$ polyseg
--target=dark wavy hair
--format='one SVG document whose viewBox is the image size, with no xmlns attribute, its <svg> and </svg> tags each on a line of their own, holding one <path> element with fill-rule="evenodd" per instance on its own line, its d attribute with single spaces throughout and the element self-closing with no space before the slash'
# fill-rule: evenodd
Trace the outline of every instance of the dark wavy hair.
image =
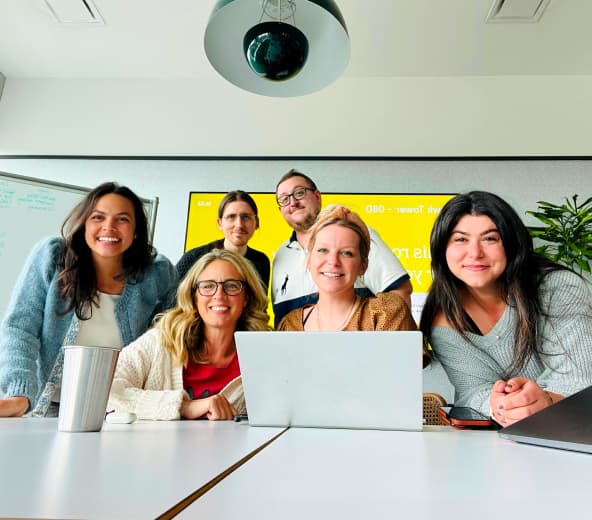
<svg viewBox="0 0 592 520">
<path fill-rule="evenodd" d="M 123 253 L 123 271 L 118 275 L 118 279 L 124 279 L 131 284 L 140 281 L 146 269 L 150 264 L 155 252 L 148 238 L 148 224 L 142 201 L 131 189 L 112 182 L 106 182 L 93 189 L 71 211 L 64 221 L 61 231 L 63 246 L 59 264 L 58 284 L 62 298 L 67 302 L 64 314 L 73 310 L 79 319 L 89 319 L 92 314 L 90 303 L 95 302 L 97 294 L 97 278 L 92 259 L 91 251 L 85 240 L 85 225 L 98 200 L 105 195 L 116 194 L 128 199 L 134 207 L 135 221 L 135 235 L 132 245 Z"/>
<path fill-rule="evenodd" d="M 452 328 L 466 338 L 466 332 L 480 333 L 460 303 L 458 293 L 464 283 L 452 274 L 446 260 L 446 250 L 452 232 L 460 218 L 466 215 L 487 216 L 494 222 L 505 250 L 507 266 L 498 280 L 500 295 L 506 303 L 515 307 L 518 317 L 514 333 L 515 345 L 512 362 L 506 371 L 506 376 L 515 373 L 522 369 L 533 356 L 539 358 L 537 325 L 539 317 L 544 315 L 539 296 L 539 287 L 544 276 L 550 272 L 567 268 L 534 252 L 532 239 L 526 227 L 514 209 L 500 197 L 492 193 L 483 191 L 473 191 L 453 197 L 445 204 L 435 222 L 430 236 L 431 265 L 433 282 L 422 311 L 420 329 L 430 342 L 432 325 L 437 314 L 441 312 Z"/>
<path fill-rule="evenodd" d="M 250 207 L 254 213 L 257 226 L 259 226 L 258 208 L 254 200 L 250 194 L 242 190 L 234 190 L 227 193 L 223 198 L 220 203 L 218 207 L 218 218 L 221 219 L 223 218 L 224 211 L 227 205 L 232 202 L 241 201 L 247 203 Z"/>
</svg>

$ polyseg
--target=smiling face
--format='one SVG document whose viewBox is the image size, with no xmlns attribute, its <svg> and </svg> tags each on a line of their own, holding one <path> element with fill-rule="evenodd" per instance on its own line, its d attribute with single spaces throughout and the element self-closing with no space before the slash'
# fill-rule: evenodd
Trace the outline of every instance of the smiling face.
<svg viewBox="0 0 592 520">
<path fill-rule="evenodd" d="M 236 247 L 246 246 L 258 226 L 257 218 L 249 204 L 243 201 L 235 201 L 229 203 L 225 206 L 222 218 L 217 219 L 218 228 L 223 232 L 226 240 Z"/>
<path fill-rule="evenodd" d="M 91 251 L 94 259 L 122 259 L 124 253 L 133 243 L 136 227 L 134 207 L 131 201 L 120 195 L 110 193 L 99 198 L 85 223 L 85 240 Z"/>
<path fill-rule="evenodd" d="M 321 196 L 319 190 L 312 190 L 304 177 L 295 176 L 287 179 L 277 187 L 276 196 L 277 198 L 287 195 L 291 195 L 298 188 L 307 188 L 306 192 L 303 198 L 297 201 L 292 195 L 287 205 L 279 208 L 286 222 L 294 229 L 301 232 L 306 231 L 312 226 L 320 210 L 321 202 Z"/>
<path fill-rule="evenodd" d="M 507 265 L 507 258 L 502 240 L 495 224 L 487 215 L 465 215 L 459 219 L 450 236 L 446 250 L 446 260 L 449 268 L 455 277 L 465 283 L 468 288 L 480 290 L 487 290 L 496 289 L 498 280 L 505 270 Z"/>
<path fill-rule="evenodd" d="M 339 293 L 352 291 L 357 278 L 365 272 L 365 266 L 360 254 L 360 239 L 356 232 L 351 229 L 335 224 L 324 227 L 317 232 L 314 244 L 309 248 L 308 267 L 312 277 L 320 293 Z"/>
<path fill-rule="evenodd" d="M 204 323 L 206 329 L 210 327 L 227 330 L 234 331 L 237 323 L 247 303 L 246 293 L 244 288 L 239 294 L 232 296 L 227 295 L 220 284 L 215 293 L 211 296 L 203 296 L 195 289 L 195 295 L 197 310 Z M 223 260 L 214 260 L 205 267 L 198 278 L 198 282 L 209 280 L 220 282 L 228 280 L 243 280 L 243 278 L 237 270 L 230 262 Z"/>
</svg>

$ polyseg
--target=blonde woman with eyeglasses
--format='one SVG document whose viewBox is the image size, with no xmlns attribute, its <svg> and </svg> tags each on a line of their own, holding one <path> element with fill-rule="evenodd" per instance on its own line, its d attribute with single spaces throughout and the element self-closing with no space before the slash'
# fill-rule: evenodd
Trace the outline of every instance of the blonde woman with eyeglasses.
<svg viewBox="0 0 592 520">
<path fill-rule="evenodd" d="M 186 252 L 177 263 L 176 267 L 179 280 L 183 280 L 189 270 L 201 256 L 214 249 L 222 249 L 232 251 L 242 256 L 251 262 L 255 268 L 264 287 L 266 293 L 270 278 L 270 262 L 266 254 L 248 246 L 249 241 L 259 226 L 258 208 L 253 198 L 243 190 L 235 190 L 227 193 L 221 201 L 218 207 L 218 217 L 216 222 L 219 230 L 224 234 L 224 238 L 192 249 Z"/>
<path fill-rule="evenodd" d="M 215 249 L 200 258 L 189 271 L 177 290 L 177 305 L 158 317 L 154 327 L 122 351 L 119 358 L 109 400 L 108 410 L 134 413 L 141 419 L 165 420 L 206 418 L 212 420 L 227 420 L 246 412 L 234 337 L 236 330 L 262 331 L 269 330 L 269 317 L 266 312 L 267 300 L 254 267 L 240 255 L 226 250 Z"/>
</svg>

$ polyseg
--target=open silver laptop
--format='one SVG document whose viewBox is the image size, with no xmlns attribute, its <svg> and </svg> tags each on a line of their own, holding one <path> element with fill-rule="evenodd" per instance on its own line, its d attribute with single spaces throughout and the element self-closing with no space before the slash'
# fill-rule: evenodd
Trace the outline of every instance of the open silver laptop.
<svg viewBox="0 0 592 520">
<path fill-rule="evenodd" d="M 590 386 L 536 413 L 503 429 L 498 432 L 501 437 L 524 443 L 569 450 L 592 453 L 592 386 Z"/>
<path fill-rule="evenodd" d="M 402 430 L 422 430 L 422 337 L 419 331 L 385 331 L 381 332 L 236 332 L 235 337 L 250 425 L 263 426 L 287 426 L 336 428 Z"/>
</svg>

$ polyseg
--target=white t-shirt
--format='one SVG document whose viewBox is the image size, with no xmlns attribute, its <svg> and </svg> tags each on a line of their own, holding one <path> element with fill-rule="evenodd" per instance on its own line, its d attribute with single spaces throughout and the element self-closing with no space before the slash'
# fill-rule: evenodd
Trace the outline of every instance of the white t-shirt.
<svg viewBox="0 0 592 520">
<path fill-rule="evenodd" d="M 99 292 L 98 293 L 98 306 L 93 305 L 91 318 L 87 320 L 79 320 L 79 330 L 75 340 L 74 344 L 85 346 L 102 346 L 123 347 L 115 314 L 115 306 L 121 295 L 115 295 Z M 60 402 L 61 384 L 56 387 L 52 400 L 54 402 Z"/>
<path fill-rule="evenodd" d="M 91 319 L 87 320 L 80 320 L 78 334 L 74 344 L 86 346 L 99 346 L 122 347 L 120 333 L 115 314 L 115 306 L 121 295 L 115 295 L 98 292 L 98 306 L 93 306 Z"/>
</svg>

